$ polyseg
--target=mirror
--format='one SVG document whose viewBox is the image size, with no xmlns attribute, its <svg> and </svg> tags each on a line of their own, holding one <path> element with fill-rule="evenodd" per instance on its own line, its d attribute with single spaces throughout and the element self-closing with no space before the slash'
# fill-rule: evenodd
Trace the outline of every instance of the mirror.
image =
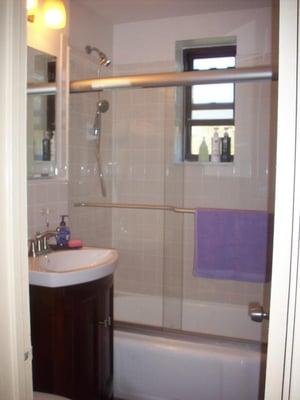
<svg viewBox="0 0 300 400">
<path fill-rule="evenodd" d="M 56 148 L 57 144 L 56 131 L 56 94 L 32 94 L 27 96 L 27 156 L 28 178 L 47 178 L 57 176 L 57 165 Z M 57 58 L 53 56 L 32 48 L 28 47 L 28 57 L 27 65 L 28 69 L 27 76 L 27 81 L 31 83 L 45 83 L 56 82 L 56 72 Z"/>
</svg>

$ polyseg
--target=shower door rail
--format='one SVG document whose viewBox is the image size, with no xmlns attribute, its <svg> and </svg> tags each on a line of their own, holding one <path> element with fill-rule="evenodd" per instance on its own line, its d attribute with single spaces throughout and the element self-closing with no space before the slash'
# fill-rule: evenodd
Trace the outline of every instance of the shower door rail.
<svg viewBox="0 0 300 400">
<path fill-rule="evenodd" d="M 181 208 L 171 205 L 161 205 L 139 204 L 116 203 L 86 202 L 79 202 L 74 204 L 75 207 L 100 207 L 105 208 L 134 209 L 157 210 L 167 211 L 171 211 L 177 213 L 187 213 L 191 214 L 195 213 L 195 209 L 193 208 Z"/>
<path fill-rule="evenodd" d="M 77 93 L 99 91 L 107 89 L 134 88 L 149 88 L 175 86 L 189 86 L 197 84 L 219 83 L 232 82 L 238 82 L 258 80 L 277 80 L 277 73 L 273 71 L 271 66 L 261 66 L 257 67 L 230 68 L 221 70 L 173 72 L 166 72 L 151 74 L 120 76 L 115 76 L 98 79 L 91 79 L 70 81 L 70 93 Z"/>
<path fill-rule="evenodd" d="M 103 78 L 99 78 L 80 80 L 75 80 L 70 82 L 70 93 L 81 93 L 99 91 L 110 89 L 133 88 L 132 89 L 177 86 L 189 86 L 197 84 L 236 82 L 263 80 L 270 80 L 277 81 L 277 73 L 273 71 L 271 66 L 260 66 L 258 67 L 230 68 L 222 70 L 192 71 L 178 72 L 166 72 L 151 74 L 134 75 L 124 76 L 114 76 Z M 27 94 L 48 94 L 57 92 L 57 88 L 55 84 L 51 83 L 36 83 L 30 82 L 27 88 Z"/>
</svg>

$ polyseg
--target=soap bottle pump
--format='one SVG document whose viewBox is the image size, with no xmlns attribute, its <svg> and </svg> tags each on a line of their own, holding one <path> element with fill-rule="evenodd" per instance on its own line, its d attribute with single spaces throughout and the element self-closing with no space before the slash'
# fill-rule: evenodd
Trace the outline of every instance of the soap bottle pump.
<svg viewBox="0 0 300 400">
<path fill-rule="evenodd" d="M 57 231 L 56 239 L 57 241 L 57 245 L 61 247 L 65 247 L 67 246 L 70 239 L 70 230 L 66 225 L 65 218 L 69 216 L 67 215 L 61 215 L 61 221 L 56 231 Z"/>
</svg>

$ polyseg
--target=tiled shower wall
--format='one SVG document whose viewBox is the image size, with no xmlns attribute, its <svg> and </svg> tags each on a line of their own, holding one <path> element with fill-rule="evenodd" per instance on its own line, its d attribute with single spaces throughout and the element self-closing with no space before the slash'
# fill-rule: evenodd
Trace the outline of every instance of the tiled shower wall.
<svg viewBox="0 0 300 400">
<path fill-rule="evenodd" d="M 117 91 L 113 92 L 113 201 L 121 203 L 138 203 L 154 205 L 164 205 L 168 204 L 182 206 L 183 198 L 183 163 L 174 163 L 174 148 L 179 132 L 176 126 L 177 121 L 175 117 L 176 93 L 175 88 L 157 88 L 155 89 L 137 89 Z M 115 277 L 115 287 L 117 291 L 159 296 L 164 312 L 164 326 L 180 327 L 178 309 L 181 305 L 182 293 L 182 261 L 183 257 L 182 216 L 167 212 L 155 210 L 121 210 L 113 210 L 113 247 L 117 248 L 120 254 L 120 261 Z M 148 65 L 139 64 L 119 67 L 114 65 L 115 74 L 137 74 L 146 71 L 156 72 L 169 70 L 170 66 L 166 63 L 156 64 Z"/>
<path fill-rule="evenodd" d="M 59 225 L 60 219 L 59 215 L 68 214 L 68 183 L 65 181 L 55 181 L 50 179 L 46 180 L 29 180 L 27 188 L 28 188 L 28 236 L 32 239 L 37 232 L 42 232 L 49 229 L 54 230 Z M 46 225 L 48 221 L 49 226 Z"/>
<path fill-rule="evenodd" d="M 70 225 L 73 237 L 81 239 L 86 246 L 111 247 L 111 222 L 112 214 L 110 208 L 83 208 L 73 206 L 78 202 L 111 202 L 111 148 L 112 144 L 111 131 L 111 95 L 106 93 L 100 96 L 96 93 L 70 95 L 70 118 L 69 141 L 69 203 Z M 81 51 L 71 48 L 70 63 L 71 80 L 96 77 L 98 67 L 96 60 Z M 99 98 L 109 100 L 110 108 L 107 112 L 102 114 L 101 153 L 107 195 L 104 199 L 100 189 L 99 172 L 96 157 L 98 142 L 92 131 L 97 105 Z M 101 70 L 101 76 L 109 73 L 104 66 Z"/>
</svg>

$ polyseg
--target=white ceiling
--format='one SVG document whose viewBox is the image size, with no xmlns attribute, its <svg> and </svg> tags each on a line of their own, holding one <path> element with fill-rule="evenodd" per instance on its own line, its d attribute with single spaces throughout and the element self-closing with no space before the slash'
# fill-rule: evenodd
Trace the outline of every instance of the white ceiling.
<svg viewBox="0 0 300 400">
<path fill-rule="evenodd" d="M 222 11 L 228 11 L 237 9 L 246 9 L 267 7 L 271 6 L 272 0 L 71 0 L 72 2 L 88 8 L 94 13 L 96 13 L 103 18 L 115 24 L 163 18 L 183 16 Z"/>
</svg>

